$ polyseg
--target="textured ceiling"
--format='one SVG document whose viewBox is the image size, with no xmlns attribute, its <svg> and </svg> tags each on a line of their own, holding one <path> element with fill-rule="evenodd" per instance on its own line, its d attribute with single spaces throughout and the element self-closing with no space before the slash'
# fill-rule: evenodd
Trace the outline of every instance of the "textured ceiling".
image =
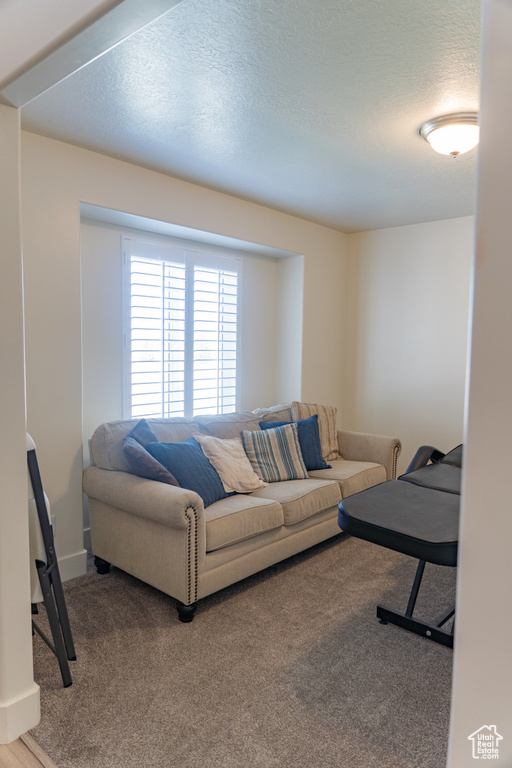
<svg viewBox="0 0 512 768">
<path fill-rule="evenodd" d="M 478 111 L 480 3 L 475 0 L 432 0 L 428 3 L 404 0 L 186 0 L 167 14 L 21 108 L 22 128 L 86 147 L 349 232 L 467 215 L 473 213 L 476 159 L 476 150 L 454 160 L 436 154 L 418 134 L 418 125 L 430 118 L 456 111 Z"/>
</svg>

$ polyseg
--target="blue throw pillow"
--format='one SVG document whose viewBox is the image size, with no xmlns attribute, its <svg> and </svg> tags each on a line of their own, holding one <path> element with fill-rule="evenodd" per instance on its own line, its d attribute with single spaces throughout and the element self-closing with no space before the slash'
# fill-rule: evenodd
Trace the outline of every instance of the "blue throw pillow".
<svg viewBox="0 0 512 768">
<path fill-rule="evenodd" d="M 168 470 L 176 479 L 180 487 L 195 491 L 202 497 L 205 507 L 221 499 L 231 495 L 225 491 L 220 477 L 203 452 L 198 441 L 192 437 L 184 442 L 170 443 L 154 442 L 147 445 L 146 450 Z"/>
<path fill-rule="evenodd" d="M 306 419 L 302 419 L 295 422 L 270 422 L 260 421 L 260 427 L 263 429 L 269 429 L 291 423 L 296 423 L 298 427 L 298 434 L 299 442 L 305 466 L 308 471 L 331 468 L 331 465 L 327 464 L 323 458 L 322 455 L 318 422 L 318 415 L 315 414 Z"/>
</svg>

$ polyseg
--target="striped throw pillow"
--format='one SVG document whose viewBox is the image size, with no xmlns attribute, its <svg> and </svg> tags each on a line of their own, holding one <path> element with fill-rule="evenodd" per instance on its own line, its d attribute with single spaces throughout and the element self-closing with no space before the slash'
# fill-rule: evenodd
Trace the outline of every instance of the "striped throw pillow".
<svg viewBox="0 0 512 768">
<path fill-rule="evenodd" d="M 324 461 L 330 461 L 341 457 L 339 451 L 337 437 L 337 424 L 336 422 L 337 410 L 334 406 L 327 406 L 305 403 L 294 401 L 291 408 L 293 420 L 295 421 L 308 418 L 314 414 L 318 414 L 318 422 L 322 454 Z"/>
<path fill-rule="evenodd" d="M 245 451 L 254 471 L 263 481 L 270 483 L 283 480 L 304 479 L 308 477 L 307 471 L 304 463 L 298 438 L 298 430 L 297 425 L 292 423 L 269 430 L 241 431 L 241 436 Z"/>
</svg>

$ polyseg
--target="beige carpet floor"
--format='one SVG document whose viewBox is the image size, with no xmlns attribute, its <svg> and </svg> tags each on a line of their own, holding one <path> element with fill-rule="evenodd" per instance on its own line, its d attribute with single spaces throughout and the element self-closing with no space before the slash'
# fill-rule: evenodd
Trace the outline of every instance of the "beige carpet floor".
<svg viewBox="0 0 512 768">
<path fill-rule="evenodd" d="M 404 611 L 416 567 L 415 560 L 374 545 L 342 535 L 201 601 L 192 624 L 179 623 L 172 600 L 117 569 L 103 577 L 94 572 L 64 585 L 78 659 L 72 663 L 73 686 L 63 689 L 56 660 L 38 636 L 34 637 L 35 678 L 41 687 L 42 722 L 31 733 L 60 768 L 317 768 L 440 768 L 445 764 L 449 717 L 452 651 L 394 626 L 380 624 L 374 615 L 377 601 Z M 427 565 L 417 609 L 419 617 L 434 619 L 454 600 L 455 569 Z"/>
</svg>

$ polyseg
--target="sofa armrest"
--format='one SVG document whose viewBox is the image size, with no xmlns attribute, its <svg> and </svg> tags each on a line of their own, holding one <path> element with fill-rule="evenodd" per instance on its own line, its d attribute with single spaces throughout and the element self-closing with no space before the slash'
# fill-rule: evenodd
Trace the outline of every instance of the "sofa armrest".
<svg viewBox="0 0 512 768">
<path fill-rule="evenodd" d="M 396 479 L 397 460 L 401 450 L 401 441 L 397 438 L 343 430 L 338 430 L 338 444 L 340 453 L 343 458 L 348 460 L 374 462 L 383 465 L 386 469 L 387 480 Z"/>
<path fill-rule="evenodd" d="M 93 465 L 85 469 L 83 477 L 83 489 L 88 496 L 103 502 L 111 506 L 139 516 L 147 518 L 172 528 L 185 529 L 189 523 L 189 518 L 185 513 L 192 507 L 196 512 L 199 519 L 204 519 L 204 506 L 201 497 L 194 491 L 156 481 L 144 479 L 122 471 L 105 470 Z"/>
</svg>

